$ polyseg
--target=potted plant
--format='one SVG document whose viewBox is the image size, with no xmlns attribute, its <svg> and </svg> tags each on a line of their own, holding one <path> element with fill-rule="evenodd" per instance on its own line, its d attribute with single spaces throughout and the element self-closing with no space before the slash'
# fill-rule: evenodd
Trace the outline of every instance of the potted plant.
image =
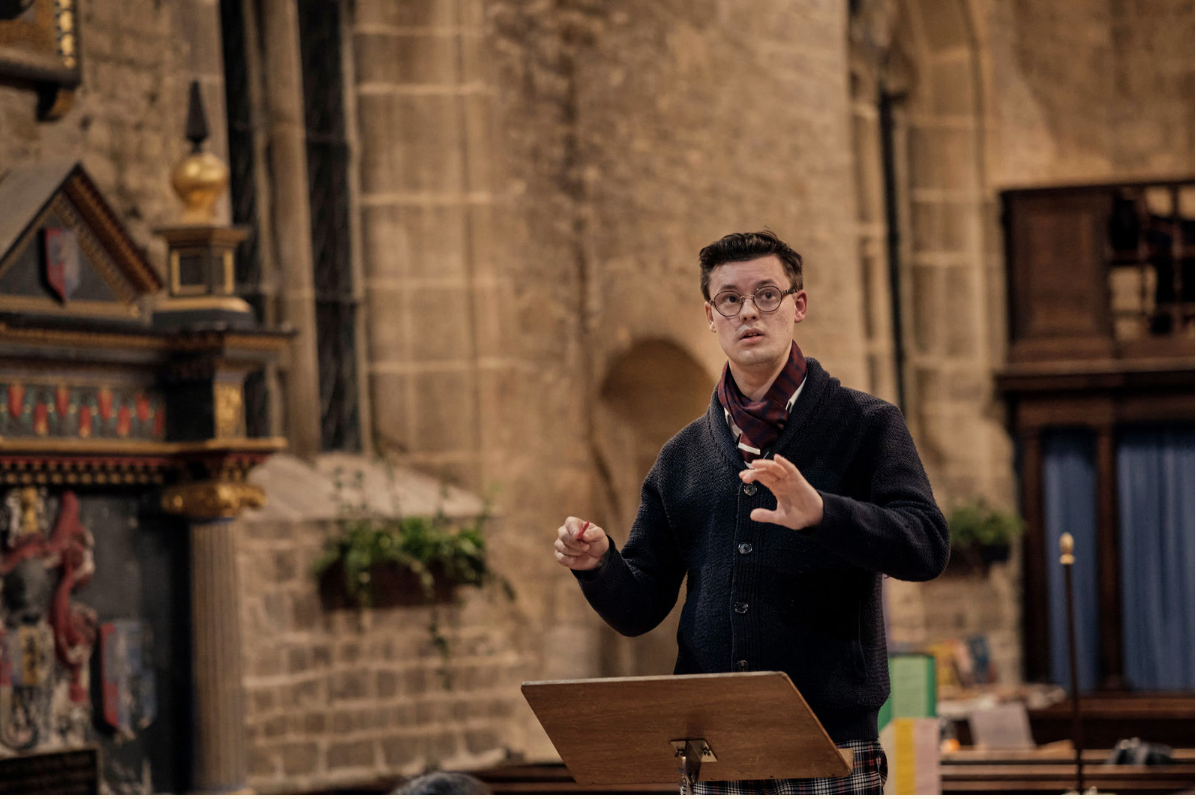
<svg viewBox="0 0 1196 799">
<path fill-rule="evenodd" d="M 497 583 L 510 597 L 513 593 L 508 582 L 490 570 L 486 559 L 485 542 L 481 534 L 482 517 L 472 525 L 454 529 L 443 515 L 433 518 L 410 516 L 401 518 L 358 517 L 339 520 L 340 534 L 329 541 L 312 567 L 320 585 L 321 597 L 327 607 L 388 607 L 452 602 L 459 586 L 480 586 Z"/>
<path fill-rule="evenodd" d="M 391 513 L 381 513 L 365 498 L 365 475 L 360 469 L 347 486 L 340 466 L 332 474 L 340 511 L 336 531 L 312 566 L 322 604 L 328 610 L 423 606 L 429 607 L 428 632 L 443 661 L 441 673 L 446 690 L 451 687 L 449 638 L 441 631 L 438 607 L 456 600 L 458 587 L 497 587 L 512 601 L 515 593 L 508 581 L 489 567 L 482 528 L 487 516 L 485 509 L 469 524 L 454 524 L 441 509 L 434 517 L 401 514 L 394 488 L 393 466 L 387 458 L 382 461 L 389 475 Z M 442 497 L 447 496 L 447 485 L 441 484 Z"/>
<path fill-rule="evenodd" d="M 1023 522 L 1017 515 L 992 508 L 981 498 L 956 506 L 947 519 L 952 543 L 951 563 L 957 570 L 966 572 L 986 568 L 994 563 L 1008 561 L 1012 543 L 1023 531 Z"/>
</svg>

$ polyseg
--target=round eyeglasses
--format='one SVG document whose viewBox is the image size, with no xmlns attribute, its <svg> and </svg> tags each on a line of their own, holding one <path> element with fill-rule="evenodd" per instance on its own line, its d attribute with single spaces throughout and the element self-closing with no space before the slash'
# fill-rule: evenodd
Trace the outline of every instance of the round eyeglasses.
<svg viewBox="0 0 1196 799">
<path fill-rule="evenodd" d="M 763 313 L 769 313 L 778 309 L 785 295 L 796 293 L 799 289 L 794 288 L 784 291 L 775 286 L 763 286 L 750 295 L 740 295 L 733 291 L 727 291 L 717 294 L 710 302 L 713 308 L 725 317 L 732 317 L 739 314 L 746 299 L 751 298 L 757 310 Z"/>
</svg>

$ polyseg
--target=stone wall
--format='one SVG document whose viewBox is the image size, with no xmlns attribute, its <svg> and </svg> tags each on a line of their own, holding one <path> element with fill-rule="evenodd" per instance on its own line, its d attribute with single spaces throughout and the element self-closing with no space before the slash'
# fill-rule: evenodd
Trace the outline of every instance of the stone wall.
<svg viewBox="0 0 1196 799">
<path fill-rule="evenodd" d="M 977 4 L 988 47 L 991 143 L 988 160 L 993 188 L 1191 175 L 1193 167 L 1193 7 L 1178 0 L 1119 2 L 1083 0 L 1061 4 L 1027 2 Z"/>
<path fill-rule="evenodd" d="M 523 538 L 517 543 L 545 598 L 545 650 L 577 655 L 548 654 L 542 664 L 545 676 L 581 676 L 634 663 L 668 663 L 676 652 L 667 624 L 625 659 L 607 657 L 610 644 L 570 578 L 550 561 L 549 538 L 568 513 L 592 518 L 622 542 L 647 468 L 636 460 L 636 425 L 603 406 L 602 388 L 635 366 L 644 348 L 675 347 L 677 362 L 706 373 L 706 382 L 677 401 L 695 417 L 705 405 L 725 357 L 704 324 L 696 263 L 698 249 L 727 232 L 771 226 L 805 255 L 812 314 L 796 331 L 803 348 L 851 385 L 862 384 L 860 296 L 851 238 L 850 156 L 848 145 L 844 8 L 838 3 L 755 3 L 749 14 L 713 3 L 565 3 L 551 11 L 535 3 L 497 2 L 487 4 L 487 48 L 495 90 L 494 117 L 495 271 L 519 290 L 502 298 L 500 324 L 511 330 L 506 356 L 521 363 L 519 383 L 496 409 L 519 430 L 532 418 L 536 435 L 524 437 L 513 459 L 501 454 L 503 480 L 512 488 L 509 523 Z M 650 395 L 670 389 L 654 381 L 640 388 Z"/>
<path fill-rule="evenodd" d="M 38 121 L 36 113 L 37 95 L 28 89 L 0 84 L 0 172 L 20 163 L 65 159 L 80 160 L 137 242 L 150 250 L 152 263 L 163 271 L 165 244 L 152 233 L 155 227 L 177 222 L 182 209 L 170 186 L 170 172 L 190 148 L 184 137 L 189 83 L 200 80 L 212 135 L 208 148 L 223 156 L 226 138 L 218 4 L 205 0 L 163 3 L 152 0 L 81 0 L 80 11 L 82 81 L 70 111 L 57 121 Z M 228 208 L 225 200 L 217 210 Z"/>
<path fill-rule="evenodd" d="M 282 454 L 254 472 L 252 479 L 265 487 L 274 505 L 248 515 L 240 524 L 238 563 L 242 586 L 242 638 L 250 785 L 259 792 L 283 793 L 319 790 L 337 786 L 388 783 L 434 768 L 463 769 L 489 764 L 524 748 L 512 721 L 524 712 L 519 687 L 525 645 L 516 608 L 495 589 L 461 589 L 461 605 L 357 610 L 324 606 L 311 566 L 337 532 L 340 503 L 364 501 L 354 487 L 361 472 L 371 512 L 393 514 L 395 505 L 410 515 L 432 516 L 441 511 L 455 521 L 468 523 L 483 509 L 479 500 L 459 491 L 447 491 L 433 480 L 349 456 L 322 456 L 313 465 Z M 446 659 L 434 643 L 430 627 L 433 615 L 450 648 Z M 502 520 L 490 520 L 485 531 L 492 540 Z M 338 479 L 351 488 L 336 490 Z"/>
<path fill-rule="evenodd" d="M 519 611 L 526 619 L 529 646 L 523 678 L 591 676 L 601 671 L 605 636 L 570 575 L 551 560 L 551 537 L 568 513 L 592 518 L 621 541 L 634 508 L 645 467 L 617 443 L 633 431 L 617 414 L 600 422 L 601 388 L 644 341 L 673 345 L 707 374 L 705 385 L 686 394 L 687 421 L 704 408 L 723 358 L 703 321 L 695 260 L 700 247 L 728 231 L 772 226 L 805 254 L 813 311 L 798 333 L 805 348 L 853 386 L 862 381 L 858 287 L 852 253 L 847 135 L 844 9 L 838 3 L 767 4 L 746 15 L 683 3 L 649 9 L 637 4 L 424 1 L 413 3 L 358 2 L 352 19 L 358 134 L 361 145 L 361 203 L 370 390 L 379 441 L 404 464 L 492 495 L 505 520 L 492 545 L 498 567 L 520 575 Z M 674 645 L 667 630 L 656 635 L 644 662 L 671 662 Z M 552 756 L 549 744 L 531 721 L 529 755 Z"/>
</svg>

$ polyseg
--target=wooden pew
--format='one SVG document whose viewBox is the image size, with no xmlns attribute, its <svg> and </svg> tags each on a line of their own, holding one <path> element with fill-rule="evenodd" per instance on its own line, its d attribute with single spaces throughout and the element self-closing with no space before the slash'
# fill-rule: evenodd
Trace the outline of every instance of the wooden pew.
<svg viewBox="0 0 1196 799">
<path fill-rule="evenodd" d="M 1075 755 L 1067 749 L 1038 750 L 972 751 L 967 750 L 941 755 L 942 793 L 947 794 L 989 794 L 1060 793 L 1075 787 Z M 1084 787 L 1095 785 L 1099 791 L 1122 794 L 1159 794 L 1192 793 L 1196 787 L 1196 766 L 1193 749 L 1173 751 L 1174 764 L 1153 766 L 1105 765 L 1111 750 L 1084 750 Z"/>
</svg>

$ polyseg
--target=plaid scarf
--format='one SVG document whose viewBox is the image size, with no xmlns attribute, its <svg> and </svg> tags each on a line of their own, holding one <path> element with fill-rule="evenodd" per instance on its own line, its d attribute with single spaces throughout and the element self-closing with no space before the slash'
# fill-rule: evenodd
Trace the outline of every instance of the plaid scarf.
<svg viewBox="0 0 1196 799">
<path fill-rule="evenodd" d="M 779 438 L 788 414 L 788 401 L 803 381 L 806 373 L 806 361 L 797 345 L 793 341 L 788 362 L 760 401 L 752 401 L 744 397 L 735 383 L 728 362 L 717 390 L 718 399 L 741 432 L 738 445 L 747 463 L 758 457 Z"/>
</svg>

